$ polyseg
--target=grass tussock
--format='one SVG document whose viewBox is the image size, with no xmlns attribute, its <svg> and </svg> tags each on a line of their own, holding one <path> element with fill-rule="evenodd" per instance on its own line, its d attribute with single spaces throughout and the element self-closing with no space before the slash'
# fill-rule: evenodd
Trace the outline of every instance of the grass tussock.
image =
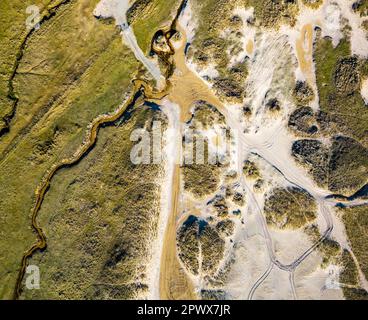
<svg viewBox="0 0 368 320">
<path fill-rule="evenodd" d="M 275 188 L 266 200 L 264 212 L 265 212 L 266 218 L 268 224 L 281 229 L 298 229 L 315 220 L 316 216 L 316 209 L 317 209 L 315 200 L 305 191 L 295 188 L 290 188 L 286 189 L 280 188 Z"/>
</svg>

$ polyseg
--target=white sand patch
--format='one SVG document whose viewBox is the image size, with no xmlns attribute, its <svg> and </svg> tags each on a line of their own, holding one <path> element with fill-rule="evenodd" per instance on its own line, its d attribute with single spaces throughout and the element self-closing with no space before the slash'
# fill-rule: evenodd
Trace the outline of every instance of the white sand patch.
<svg viewBox="0 0 368 320">
<path fill-rule="evenodd" d="M 302 255 L 306 250 L 310 248 L 313 244 L 308 236 L 304 233 L 302 229 L 294 230 L 282 230 L 270 228 L 270 233 L 273 240 L 275 254 L 277 258 L 281 263 L 286 264 L 290 264 Z"/>
<path fill-rule="evenodd" d="M 186 34 L 187 43 L 191 43 L 194 39 L 195 35 L 195 32 L 197 25 L 196 21 L 194 15 L 193 17 L 192 5 L 190 0 L 188 0 L 188 1 L 178 20 L 179 25 L 180 25 L 185 32 Z"/>
<path fill-rule="evenodd" d="M 228 166 L 229 171 L 232 171 L 237 172 L 238 176 L 243 174 L 242 169 L 243 171 L 243 161 L 244 161 L 242 153 L 243 151 L 241 148 L 240 137 L 239 132 L 236 130 L 232 130 L 231 133 L 231 142 L 229 150 L 229 168 Z"/>
<path fill-rule="evenodd" d="M 257 43 L 257 48 L 254 59 L 251 62 L 249 68 L 249 74 L 247 78 L 247 83 L 246 88 L 247 96 L 246 103 L 250 105 L 253 112 L 253 118 L 260 114 L 263 109 L 266 96 L 271 87 L 275 66 L 274 62 L 279 53 L 279 46 L 273 36 L 264 33 Z"/>
<path fill-rule="evenodd" d="M 361 94 L 363 98 L 366 105 L 368 105 L 368 78 L 364 79 L 363 79 L 361 87 Z"/>
<path fill-rule="evenodd" d="M 289 273 L 274 267 L 268 276 L 255 292 L 253 298 L 255 300 L 292 300 L 293 298 L 291 286 L 289 279 Z"/>
<path fill-rule="evenodd" d="M 338 5 L 332 2 L 327 2 L 326 6 L 322 6 L 322 14 L 323 14 L 321 23 L 322 27 L 322 35 L 323 37 L 327 36 L 332 38 L 332 42 L 334 46 L 337 46 L 341 39 L 342 39 L 343 35 L 341 31 L 341 10 Z"/>
<path fill-rule="evenodd" d="M 244 240 L 235 243 L 234 254 L 235 261 L 230 270 L 228 279 L 229 279 L 225 286 L 225 288 L 231 299 L 239 299 L 243 300 L 247 299 L 252 287 L 258 278 L 267 270 L 270 260 L 268 256 L 267 249 L 263 237 L 259 235 L 250 235 L 247 238 L 247 231 L 251 233 L 253 228 L 257 228 L 256 224 L 252 224 L 252 222 L 249 218 L 245 227 L 248 230 L 243 231 Z"/>
<path fill-rule="evenodd" d="M 344 0 L 335 0 L 338 4 L 340 6 L 343 17 L 348 20 L 349 24 L 351 28 L 351 35 L 350 39 L 351 43 L 351 50 L 352 54 L 355 54 L 361 57 L 368 57 L 368 41 L 366 31 L 362 27 L 362 19 L 358 13 L 353 12 L 352 6 L 352 2 Z"/>
<path fill-rule="evenodd" d="M 126 14 L 130 6 L 130 1 L 128 0 L 101 0 L 97 5 L 93 13 L 95 16 L 103 18 L 114 18 L 116 22 L 116 25 L 122 25 L 127 23 L 127 18 Z"/>
<path fill-rule="evenodd" d="M 195 63 L 192 61 L 188 61 L 187 64 L 188 68 L 202 79 L 208 86 L 212 85 L 208 82 L 218 77 L 219 73 L 216 69 L 215 64 L 209 64 L 205 66 L 201 67 L 200 67 Z"/>
<path fill-rule="evenodd" d="M 286 75 L 289 72 L 285 68 L 290 57 L 290 49 L 287 37 L 272 31 L 265 31 L 256 38 L 254 56 L 248 65 L 248 69 L 249 73 L 246 82 L 246 94 L 245 104 L 251 108 L 252 112 L 251 120 L 252 126 L 247 130 L 256 133 L 260 128 L 264 126 L 266 109 L 266 104 L 269 92 L 270 93 L 280 99 L 283 107 L 288 105 L 285 94 L 290 88 L 289 80 Z M 269 118 L 272 123 L 274 119 Z"/>
<path fill-rule="evenodd" d="M 320 267 L 322 259 L 318 253 L 314 252 L 303 262 L 295 272 L 295 278 L 296 290 L 298 299 L 308 300 L 323 299 L 321 300 L 338 299 L 344 299 L 342 291 L 338 283 L 340 270 L 339 266 L 331 265 L 323 269 Z"/>
<path fill-rule="evenodd" d="M 305 75 L 301 70 L 299 66 L 295 69 L 295 77 L 296 81 L 306 82 L 305 81 L 307 80 Z"/>
<path fill-rule="evenodd" d="M 207 137 L 206 138 L 208 142 L 208 154 L 215 158 L 212 160 L 225 160 L 227 152 L 226 133 L 226 129 L 223 125 L 215 124 L 211 129 L 201 131 L 201 135 L 205 137 Z"/>
</svg>

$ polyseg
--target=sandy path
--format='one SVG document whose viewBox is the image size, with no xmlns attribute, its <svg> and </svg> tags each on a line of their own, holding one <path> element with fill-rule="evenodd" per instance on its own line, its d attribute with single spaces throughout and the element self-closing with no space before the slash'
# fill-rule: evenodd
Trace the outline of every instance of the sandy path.
<svg viewBox="0 0 368 320">
<path fill-rule="evenodd" d="M 164 239 L 164 247 L 161 260 L 160 277 L 160 298 L 164 300 L 196 299 L 196 296 L 194 292 L 194 287 L 188 278 L 186 273 L 180 265 L 177 254 L 176 238 L 177 224 L 177 220 L 179 208 L 180 180 L 180 166 L 176 165 L 173 177 L 172 208 L 167 227 L 166 233 Z"/>
<path fill-rule="evenodd" d="M 173 176 L 172 189 L 172 200 L 171 213 L 167 225 L 166 233 L 164 239 L 164 244 L 161 261 L 160 280 L 160 295 L 161 299 L 195 299 L 196 297 L 193 286 L 185 270 L 181 267 L 177 253 L 176 239 L 176 235 L 180 213 L 180 205 L 179 196 L 181 193 L 181 170 L 180 165 L 176 164 Z M 190 119 L 191 115 L 190 110 L 194 103 L 202 99 L 215 106 L 222 105 L 218 98 L 214 95 L 210 88 L 194 73 L 186 66 L 185 47 L 187 42 L 186 33 L 179 24 L 177 27 L 182 36 L 180 41 L 173 44 L 175 48 L 174 62 L 176 67 L 174 74 L 170 79 L 172 85 L 168 97 L 170 101 L 180 106 L 180 123 L 184 123 Z"/>
<path fill-rule="evenodd" d="M 180 105 L 182 112 L 181 121 L 185 122 L 189 120 L 191 116 L 191 108 L 196 101 L 203 100 L 215 106 L 223 105 L 218 98 L 214 95 L 212 91 L 208 86 L 199 76 L 189 69 L 186 63 L 185 50 L 185 46 L 187 42 L 184 29 L 178 24 L 177 29 L 182 33 L 182 38 L 180 42 L 174 44 L 176 51 L 174 58 L 174 63 L 176 67 L 174 74 L 170 79 L 172 86 L 169 96 L 170 100 Z"/>
<path fill-rule="evenodd" d="M 177 256 L 176 235 L 180 210 L 179 196 L 181 192 L 180 185 L 180 180 L 181 172 L 178 160 L 173 174 L 172 191 L 172 203 L 170 216 L 167 225 L 166 234 L 164 238 L 164 244 L 161 261 L 160 280 L 160 295 L 161 299 L 195 299 L 194 287 L 186 273 L 181 266 Z M 185 32 L 179 26 L 179 30 L 182 34 L 182 38 L 180 43 L 175 43 L 176 51 L 174 58 L 176 69 L 174 74 L 170 80 L 172 86 L 168 98 L 171 101 L 180 106 L 180 123 L 183 123 L 191 118 L 190 109 L 197 100 L 205 100 L 216 105 L 218 101 L 206 84 L 186 66 L 184 53 L 186 42 Z M 177 150 L 182 147 L 178 146 Z"/>
</svg>

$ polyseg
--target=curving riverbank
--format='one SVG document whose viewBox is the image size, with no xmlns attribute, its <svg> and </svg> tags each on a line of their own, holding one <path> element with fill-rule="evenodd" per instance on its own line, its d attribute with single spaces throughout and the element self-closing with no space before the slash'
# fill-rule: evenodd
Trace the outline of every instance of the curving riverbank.
<svg viewBox="0 0 368 320">
<path fill-rule="evenodd" d="M 125 112 L 129 107 L 134 106 L 136 102 L 144 93 L 144 86 L 139 83 L 134 83 L 134 88 L 133 93 L 129 99 L 113 113 L 98 117 L 91 125 L 88 131 L 86 141 L 79 149 L 72 158 L 62 160 L 60 163 L 53 166 L 46 175 L 37 189 L 35 193 L 36 201 L 35 205 L 32 211 L 32 218 L 31 225 L 36 234 L 37 234 L 38 240 L 23 256 L 14 294 L 14 299 L 18 299 L 22 292 L 22 284 L 28 261 L 36 251 L 46 249 L 47 245 L 46 237 L 42 229 L 37 222 L 37 217 L 46 194 L 50 186 L 51 181 L 56 174 L 62 169 L 75 165 L 95 146 L 97 139 L 98 132 L 101 126 L 104 125 L 113 123 L 123 116 Z"/>
<path fill-rule="evenodd" d="M 5 125 L 4 127 L 0 129 L 0 138 L 5 134 L 9 132 L 10 128 L 11 122 L 15 116 L 19 100 L 15 92 L 13 83 L 16 75 L 18 71 L 19 66 L 24 54 L 25 49 L 28 42 L 31 37 L 36 30 L 34 26 L 27 33 L 23 39 L 19 47 L 16 57 L 13 70 L 10 77 L 8 81 L 8 93 L 7 98 L 13 102 L 10 113 L 6 114 L 3 118 Z M 67 4 L 71 3 L 71 0 L 62 0 L 62 1 L 49 8 L 46 9 L 41 18 L 39 25 L 41 25 L 55 16 L 59 8 Z"/>
</svg>

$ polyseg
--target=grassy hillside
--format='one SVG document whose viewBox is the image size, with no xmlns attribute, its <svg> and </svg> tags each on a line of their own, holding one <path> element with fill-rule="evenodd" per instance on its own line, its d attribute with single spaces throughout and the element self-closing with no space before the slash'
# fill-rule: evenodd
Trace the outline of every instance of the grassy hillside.
<svg viewBox="0 0 368 320">
<path fill-rule="evenodd" d="M 15 92 L 19 99 L 16 115 L 11 124 L 10 132 L 0 138 L 0 222 L 0 276 L 2 280 L 0 288 L 0 298 L 8 298 L 12 296 L 23 252 L 37 239 L 30 227 L 30 213 L 35 199 L 34 192 L 48 169 L 63 158 L 71 156 L 82 142 L 88 125 L 98 115 L 115 110 L 132 90 L 131 80 L 139 66 L 132 53 L 123 44 L 118 31 L 114 26 L 95 19 L 92 13 L 98 1 L 77 0 L 63 6 L 30 37 L 19 65 L 19 70 L 14 80 Z M 14 14 L 13 19 L 17 19 L 17 12 L 9 11 L 9 15 Z"/>
<path fill-rule="evenodd" d="M 130 154 L 133 144 L 130 140 L 131 133 L 135 128 L 150 127 L 153 121 L 161 120 L 161 113 L 150 109 L 146 106 L 139 106 L 129 119 L 101 129 L 96 146 L 82 161 L 73 167 L 61 170 L 54 178 L 39 215 L 40 224 L 43 228 L 49 245 L 44 252 L 38 253 L 31 259 L 30 264 L 39 265 L 41 273 L 41 290 L 25 290 L 22 299 L 130 299 L 144 293 L 147 288 L 147 263 L 150 255 L 149 244 L 155 233 L 160 207 L 160 186 L 162 173 L 160 165 L 133 165 L 130 160 Z"/>
</svg>

